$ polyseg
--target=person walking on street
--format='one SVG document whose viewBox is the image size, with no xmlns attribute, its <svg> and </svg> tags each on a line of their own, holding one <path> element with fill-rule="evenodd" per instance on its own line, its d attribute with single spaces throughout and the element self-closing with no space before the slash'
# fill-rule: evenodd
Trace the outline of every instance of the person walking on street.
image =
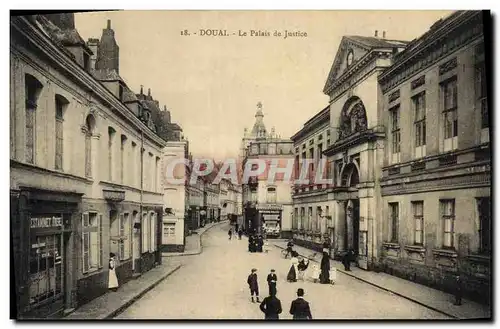
<svg viewBox="0 0 500 329">
<path fill-rule="evenodd" d="M 238 239 L 241 240 L 242 239 L 242 235 L 243 233 L 241 229 L 241 227 L 238 231 Z"/>
<path fill-rule="evenodd" d="M 287 244 L 287 252 L 285 256 L 285 260 L 287 258 L 289 254 L 292 255 L 293 253 L 293 243 L 291 239 Z"/>
<path fill-rule="evenodd" d="M 254 237 L 251 233 L 248 238 L 248 250 L 249 252 L 253 252 L 254 238 Z"/>
<path fill-rule="evenodd" d="M 298 298 L 293 301 L 292 301 L 290 309 L 290 314 L 293 315 L 293 319 L 296 320 L 312 320 L 312 317 L 309 304 L 308 302 L 304 300 L 303 295 L 304 297 L 304 291 L 301 287 L 297 291 L 297 296 Z"/>
<path fill-rule="evenodd" d="M 344 255 L 342 262 L 344 266 L 344 270 L 347 271 L 351 271 L 350 268 L 350 264 L 352 260 L 353 256 L 353 254 L 352 250 L 348 250 Z"/>
<path fill-rule="evenodd" d="M 230 228 L 228 232 L 229 240 L 231 240 L 232 236 L 232 231 Z"/>
<path fill-rule="evenodd" d="M 260 302 L 259 299 L 259 291 L 257 273 L 257 269 L 253 268 L 251 271 L 251 273 L 248 277 L 247 282 L 248 283 L 251 295 L 251 300 L 253 304 L 254 300 L 254 294 L 256 298 L 256 302 Z"/>
<path fill-rule="evenodd" d="M 264 298 L 264 299 L 260 305 L 260 309 L 264 314 L 265 312 L 265 320 L 279 320 L 279 316 L 282 312 L 281 302 L 276 296 L 275 290 L 270 296 Z"/>
<path fill-rule="evenodd" d="M 323 252 L 323 256 L 321 262 L 321 266 L 320 283 L 325 284 L 329 284 L 330 282 L 329 274 L 330 268 L 330 261 L 329 256 L 327 252 Z"/>
<path fill-rule="evenodd" d="M 277 276 L 274 269 L 271 269 L 270 274 L 268 274 L 267 279 L 269 290 L 269 295 L 276 295 L 277 293 Z"/>
</svg>

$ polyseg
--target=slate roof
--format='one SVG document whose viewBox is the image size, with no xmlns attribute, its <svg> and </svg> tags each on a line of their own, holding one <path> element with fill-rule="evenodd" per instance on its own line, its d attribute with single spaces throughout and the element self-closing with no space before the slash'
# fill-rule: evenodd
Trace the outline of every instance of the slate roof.
<svg viewBox="0 0 500 329">
<path fill-rule="evenodd" d="M 116 71 L 117 70 L 111 69 L 98 69 L 96 70 L 92 70 L 92 74 L 97 80 L 104 81 L 122 81 L 123 83 L 123 80 Z"/>
</svg>

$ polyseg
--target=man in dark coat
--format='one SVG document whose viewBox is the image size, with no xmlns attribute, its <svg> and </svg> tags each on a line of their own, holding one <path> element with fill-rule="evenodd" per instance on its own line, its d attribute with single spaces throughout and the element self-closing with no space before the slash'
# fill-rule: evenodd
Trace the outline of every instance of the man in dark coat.
<svg viewBox="0 0 500 329">
<path fill-rule="evenodd" d="M 294 320 L 312 320 L 312 317 L 309 304 L 308 302 L 304 300 L 303 295 L 304 297 L 304 291 L 301 287 L 297 290 L 297 294 L 298 298 L 291 303 L 290 314 L 292 314 Z"/>
<path fill-rule="evenodd" d="M 267 279 L 269 290 L 269 295 L 271 295 L 272 296 L 277 294 L 277 286 L 276 288 L 277 282 L 277 276 L 274 269 L 271 269 L 271 273 L 269 275 L 268 273 Z"/>
<path fill-rule="evenodd" d="M 264 299 L 260 305 L 260 309 L 264 314 L 265 312 L 265 320 L 279 320 L 279 316 L 282 312 L 281 302 L 276 296 L 276 294 L 269 294 L 271 295 L 265 298 Z"/>
<path fill-rule="evenodd" d="M 243 234 L 243 230 L 242 232 L 241 227 L 238 231 L 238 237 L 240 241 L 241 239 Z"/>
<path fill-rule="evenodd" d="M 351 271 L 350 268 L 350 264 L 353 259 L 353 256 L 354 254 L 352 250 L 348 250 L 344 255 L 342 262 L 344 266 L 345 271 Z"/>
<path fill-rule="evenodd" d="M 229 240 L 231 240 L 232 235 L 232 231 L 230 228 L 228 232 Z"/>
<path fill-rule="evenodd" d="M 248 238 L 248 248 L 249 252 L 253 252 L 254 243 L 253 239 L 254 241 L 254 237 L 251 233 Z"/>
<path fill-rule="evenodd" d="M 327 252 L 323 252 L 323 256 L 321 262 L 321 266 L 320 283 L 325 284 L 330 283 L 329 275 L 330 267 L 330 261 L 329 256 Z"/>
<path fill-rule="evenodd" d="M 251 271 L 251 273 L 248 277 L 247 282 L 248 283 L 251 295 L 251 301 L 254 302 L 254 294 L 256 297 L 256 301 L 259 302 L 259 291 L 257 275 L 257 269 L 253 268 Z"/>
<path fill-rule="evenodd" d="M 262 235 L 259 235 L 257 239 L 257 251 L 259 252 L 263 252 L 263 244 L 264 244 Z"/>
</svg>

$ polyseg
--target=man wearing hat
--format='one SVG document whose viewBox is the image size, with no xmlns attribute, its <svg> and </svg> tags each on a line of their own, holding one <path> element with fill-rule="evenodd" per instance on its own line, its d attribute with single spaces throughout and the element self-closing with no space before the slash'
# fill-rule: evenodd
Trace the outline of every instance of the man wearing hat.
<svg viewBox="0 0 500 329">
<path fill-rule="evenodd" d="M 268 274 L 267 279 L 269 290 L 269 295 L 272 296 L 277 294 L 277 276 L 274 269 L 271 269 L 270 274 Z"/>
<path fill-rule="evenodd" d="M 312 317 L 309 304 L 308 302 L 304 300 L 303 295 L 304 297 L 304 291 L 301 287 L 297 290 L 297 294 L 298 298 L 291 303 L 290 314 L 292 314 L 294 320 L 312 320 Z"/>
<path fill-rule="evenodd" d="M 254 302 L 254 294 L 257 302 L 261 302 L 259 300 L 259 291 L 257 273 L 256 274 L 257 270 L 258 269 L 254 268 L 251 270 L 251 274 L 248 276 L 247 283 L 248 283 L 251 295 L 251 301 Z"/>
</svg>

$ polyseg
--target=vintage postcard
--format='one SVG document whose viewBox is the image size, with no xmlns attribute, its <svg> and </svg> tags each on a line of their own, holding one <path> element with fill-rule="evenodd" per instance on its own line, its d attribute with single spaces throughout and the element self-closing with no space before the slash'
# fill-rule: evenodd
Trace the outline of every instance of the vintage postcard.
<svg viewBox="0 0 500 329">
<path fill-rule="evenodd" d="M 491 100 L 492 62 L 491 17 L 490 11 L 359 11 L 128 10 L 84 12 L 10 12 L 10 213 L 12 318 L 26 319 L 293 320 L 492 319 Z"/>
</svg>

